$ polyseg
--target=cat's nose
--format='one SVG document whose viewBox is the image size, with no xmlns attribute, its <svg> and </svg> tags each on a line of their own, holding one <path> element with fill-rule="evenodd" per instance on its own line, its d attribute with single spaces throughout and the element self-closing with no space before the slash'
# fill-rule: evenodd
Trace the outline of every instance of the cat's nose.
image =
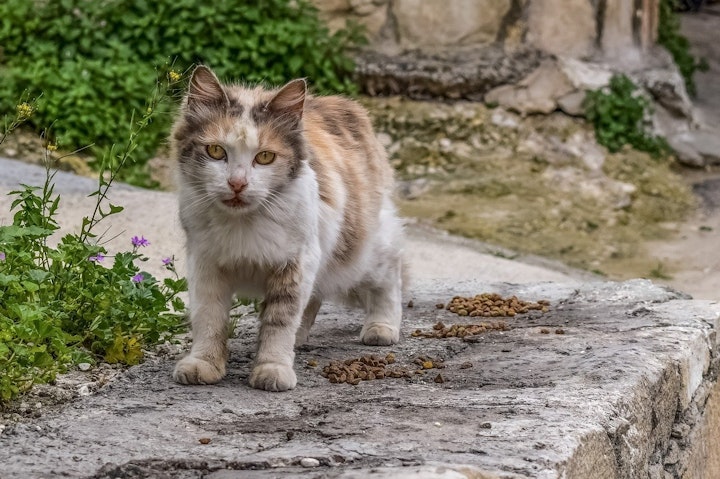
<svg viewBox="0 0 720 479">
<path fill-rule="evenodd" d="M 246 177 L 232 177 L 228 179 L 228 184 L 232 191 L 236 193 L 240 193 L 246 187 L 248 183 Z"/>
</svg>

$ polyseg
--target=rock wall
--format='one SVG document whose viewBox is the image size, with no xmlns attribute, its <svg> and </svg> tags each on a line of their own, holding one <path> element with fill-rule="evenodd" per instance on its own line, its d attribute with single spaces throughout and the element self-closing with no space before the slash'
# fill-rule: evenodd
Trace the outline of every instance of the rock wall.
<svg viewBox="0 0 720 479">
<path fill-rule="evenodd" d="M 416 49 L 433 52 L 454 47 L 501 45 L 508 50 L 526 47 L 557 55 L 582 58 L 598 54 L 609 57 L 635 57 L 656 40 L 658 0 L 312 0 L 332 29 L 342 28 L 349 19 L 365 26 L 373 49 L 384 53 L 393 54 Z"/>
<path fill-rule="evenodd" d="M 720 163 L 718 133 L 697 120 L 682 77 L 672 59 L 664 49 L 656 46 L 660 0 L 312 0 L 331 29 L 338 29 L 353 21 L 365 26 L 371 45 L 356 54 L 356 79 L 362 91 L 373 96 L 401 95 L 414 99 L 439 99 L 483 101 L 523 114 L 548 113 L 558 110 L 576 116 L 584 116 L 583 102 L 586 91 L 605 87 L 614 73 L 624 73 L 644 89 L 647 97 L 654 102 L 653 133 L 667 138 L 682 163 L 698 167 Z"/>
</svg>

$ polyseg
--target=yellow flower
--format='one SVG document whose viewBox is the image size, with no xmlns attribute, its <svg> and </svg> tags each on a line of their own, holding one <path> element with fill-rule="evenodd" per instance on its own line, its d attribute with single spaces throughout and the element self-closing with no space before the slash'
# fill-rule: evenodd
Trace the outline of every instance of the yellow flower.
<svg viewBox="0 0 720 479">
<path fill-rule="evenodd" d="M 32 114 L 35 108 L 30 104 L 26 102 L 22 102 L 15 107 L 17 111 L 19 119 L 22 120 L 29 118 Z"/>
<path fill-rule="evenodd" d="M 181 79 L 182 75 L 178 72 L 174 70 L 171 70 L 168 74 L 169 81 L 172 83 L 178 82 Z"/>
<path fill-rule="evenodd" d="M 51 151 L 56 151 L 58 147 L 56 143 L 48 143 L 46 147 L 47 150 L 53 152 Z"/>
</svg>

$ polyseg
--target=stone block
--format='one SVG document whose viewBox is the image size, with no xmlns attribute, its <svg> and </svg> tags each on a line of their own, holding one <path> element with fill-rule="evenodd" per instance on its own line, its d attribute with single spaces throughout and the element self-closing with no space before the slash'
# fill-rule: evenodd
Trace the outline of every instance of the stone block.
<svg viewBox="0 0 720 479">
<path fill-rule="evenodd" d="M 592 90 L 604 87 L 609 84 L 613 74 L 613 69 L 608 65 L 602 63 L 592 62 L 587 62 L 571 58 L 562 58 L 557 61 L 560 69 L 567 77 L 575 88 L 583 90 Z"/>
<path fill-rule="evenodd" d="M 689 166 L 701 167 L 711 165 L 716 165 L 720 164 L 720 130 L 694 130 L 677 133 L 667 138 L 668 142 L 675 152 L 679 161 Z"/>
<path fill-rule="evenodd" d="M 528 10 L 528 27 L 527 42 L 531 46 L 559 56 L 565 56 L 578 58 L 590 55 L 594 50 L 597 33 L 596 14 L 593 3 L 588 0 L 534 0 L 529 3 Z"/>
<path fill-rule="evenodd" d="M 391 10 L 397 22 L 397 30 L 400 45 L 407 49 L 421 48 L 430 49 L 451 45 L 488 44 L 494 42 L 501 27 L 503 18 L 511 6 L 511 0 L 394 0 Z"/>
<path fill-rule="evenodd" d="M 633 20 L 635 13 L 635 0 L 607 0 L 606 2 L 601 43 L 603 51 L 607 56 L 614 58 L 620 58 L 635 47 L 635 43 L 633 29 Z"/>
<path fill-rule="evenodd" d="M 574 91 L 557 99 L 558 108 L 568 115 L 575 116 L 584 116 L 585 112 L 584 103 L 586 96 L 586 91 Z"/>
<path fill-rule="evenodd" d="M 505 108 L 525 114 L 536 113 L 548 114 L 558 108 L 558 99 L 575 91 L 575 88 L 564 73 L 559 69 L 557 63 L 552 60 L 544 60 L 539 67 L 516 85 L 505 85 L 492 90 L 485 95 L 485 102 L 497 104 Z"/>
<path fill-rule="evenodd" d="M 561 284 L 539 283 L 516 285 L 451 279 L 420 282 L 413 289 L 413 306 L 403 308 L 405 339 L 389 349 L 367 348 L 354 339 L 362 313 L 329 305 L 320 312 L 309 346 L 297 350 L 298 389 L 277 395 L 249 388 L 246 383 L 257 326 L 255 314 L 239 318 L 238 327 L 248 332 L 230 339 L 230 373 L 218 386 L 181 387 L 171 381 L 172 358 L 161 356 L 133 368 L 96 393 L 63 405 L 39 418 L 8 424 L 0 434 L 0 457 L 4 478 L 44 477 L 49 473 L 71 477 L 124 477 L 142 472 L 142 477 L 205 477 L 216 479 L 291 477 L 321 474 L 336 477 L 460 479 L 464 477 L 489 478 L 603 479 L 677 477 L 699 479 L 717 477 L 719 417 L 717 384 L 719 307 L 715 302 L 689 300 L 683 295 L 643 280 L 614 283 Z M 431 330 L 435 323 L 466 323 L 473 318 L 461 318 L 434 305 L 454 296 L 473 296 L 482 291 L 528 300 L 549 299 L 549 312 L 502 318 L 510 327 L 467 338 L 424 339 L 411 336 L 416 329 Z M 331 384 L 311 362 L 346 359 L 393 350 L 396 367 L 407 367 L 420 355 L 443 359 L 443 383 L 432 381 L 438 372 L 413 374 L 411 378 L 362 381 L 357 385 Z M 314 459 L 313 472 L 302 468 L 302 458 Z M 210 444 L 200 445 L 197 438 L 211 438 Z M 684 360 L 690 368 L 678 367 Z"/>
</svg>

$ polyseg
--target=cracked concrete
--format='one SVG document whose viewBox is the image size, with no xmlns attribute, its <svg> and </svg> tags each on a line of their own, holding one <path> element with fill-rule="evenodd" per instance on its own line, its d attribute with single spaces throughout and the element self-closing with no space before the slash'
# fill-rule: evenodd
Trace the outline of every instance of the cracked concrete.
<svg viewBox="0 0 720 479">
<path fill-rule="evenodd" d="M 0 478 L 36 477 L 229 478 L 296 476 L 318 477 L 539 478 L 617 478 L 716 477 L 719 452 L 710 447 L 718 429 L 717 340 L 720 306 L 709 301 L 696 301 L 642 279 L 623 283 L 554 284 L 546 283 L 518 285 L 469 281 L 422 281 L 413 289 L 413 307 L 404 309 L 403 342 L 389 349 L 363 346 L 357 338 L 362 319 L 357 311 L 328 306 L 322 310 L 308 345 L 297 353 L 298 388 L 282 394 L 252 390 L 247 383 L 256 331 L 256 318 L 250 314 L 238 322 L 227 378 L 218 385 L 188 387 L 173 383 L 170 377 L 174 357 L 159 357 L 128 370 L 96 394 L 70 402 L 54 412 L 8 426 L 0 437 Z M 466 319 L 435 307 L 436 302 L 483 291 L 530 300 L 548 299 L 551 311 L 506 318 L 510 330 L 463 339 L 419 339 L 409 334 L 417 328 L 428 329 L 436 322 L 461 323 Z M 444 383 L 434 383 L 433 372 L 410 379 L 384 379 L 352 385 L 329 383 L 319 372 L 330 361 L 393 350 L 399 365 L 410 365 L 419 354 L 445 359 Z M 320 465 L 311 469 L 300 466 L 301 458 L 315 458 Z M 472 368 L 459 369 L 467 361 Z"/>
</svg>

